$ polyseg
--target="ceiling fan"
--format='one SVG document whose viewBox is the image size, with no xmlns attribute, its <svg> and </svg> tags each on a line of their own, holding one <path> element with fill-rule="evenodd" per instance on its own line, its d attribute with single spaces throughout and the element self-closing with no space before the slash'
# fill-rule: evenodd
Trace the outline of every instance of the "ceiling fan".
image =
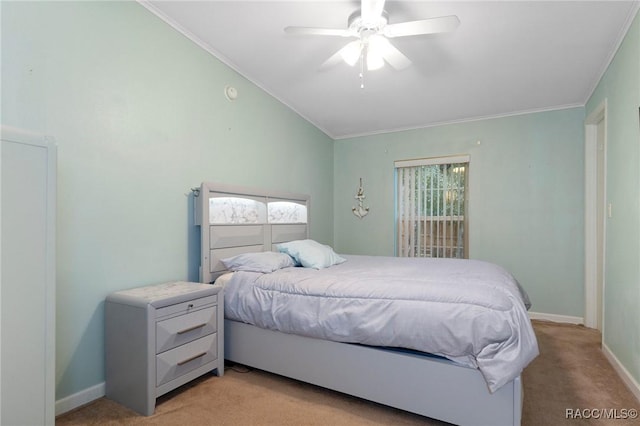
<svg viewBox="0 0 640 426">
<path fill-rule="evenodd" d="M 454 15 L 390 24 L 388 22 L 388 13 L 384 10 L 385 0 L 361 0 L 361 8 L 350 15 L 348 19 L 348 29 L 333 29 L 289 26 L 284 29 L 286 34 L 295 35 L 307 35 L 336 36 L 355 39 L 347 44 L 325 62 L 322 66 L 329 66 L 341 60 L 352 66 L 360 61 L 361 73 L 361 79 L 365 64 L 367 70 L 375 70 L 383 67 L 386 62 L 395 69 L 400 70 L 410 65 L 411 61 L 402 52 L 392 45 L 389 39 L 398 37 L 413 36 L 450 32 L 456 29 L 460 22 L 458 18 Z"/>
</svg>

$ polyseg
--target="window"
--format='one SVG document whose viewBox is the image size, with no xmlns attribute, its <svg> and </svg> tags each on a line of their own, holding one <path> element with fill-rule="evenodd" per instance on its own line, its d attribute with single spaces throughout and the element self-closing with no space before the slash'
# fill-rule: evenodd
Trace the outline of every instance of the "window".
<svg viewBox="0 0 640 426">
<path fill-rule="evenodd" d="M 396 239 L 397 255 L 403 257 L 431 257 L 468 258 L 468 228 L 466 199 L 468 195 L 467 185 L 469 162 L 469 156 L 456 156 L 413 160 L 396 161 Z"/>
</svg>

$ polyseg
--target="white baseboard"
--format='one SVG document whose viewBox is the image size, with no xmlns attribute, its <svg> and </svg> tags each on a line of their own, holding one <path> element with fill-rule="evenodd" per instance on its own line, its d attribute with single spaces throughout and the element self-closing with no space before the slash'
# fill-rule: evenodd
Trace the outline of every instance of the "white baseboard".
<svg viewBox="0 0 640 426">
<path fill-rule="evenodd" d="M 105 396 L 105 383 L 103 382 L 96 385 L 56 401 L 55 406 L 55 415 L 57 416 L 65 413 L 102 397 Z"/>
<path fill-rule="evenodd" d="M 562 315 L 542 313 L 532 312 L 528 312 L 530 319 L 539 320 L 545 320 L 554 322 L 574 324 L 584 324 L 584 320 L 583 317 L 578 317 Z"/>
<path fill-rule="evenodd" d="M 603 341 L 602 346 L 602 350 L 605 356 L 618 374 L 622 379 L 625 384 L 631 391 L 640 402 L 640 385 L 629 372 L 608 347 Z"/>
</svg>

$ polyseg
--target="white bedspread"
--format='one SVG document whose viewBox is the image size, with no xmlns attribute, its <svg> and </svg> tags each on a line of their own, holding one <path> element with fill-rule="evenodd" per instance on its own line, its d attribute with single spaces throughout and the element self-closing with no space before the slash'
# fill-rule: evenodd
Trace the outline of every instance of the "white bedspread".
<svg viewBox="0 0 640 426">
<path fill-rule="evenodd" d="M 492 392 L 519 375 L 525 366 L 538 355 L 537 341 L 526 311 L 529 303 L 526 293 L 506 270 L 491 263 L 471 260 L 384 257 L 348 255 L 345 263 L 320 270 L 296 267 L 282 269 L 272 273 L 235 272 L 225 285 L 225 316 L 230 319 L 245 322 L 264 328 L 329 340 L 379 346 L 401 347 L 439 355 L 468 366 L 479 368 Z"/>
</svg>

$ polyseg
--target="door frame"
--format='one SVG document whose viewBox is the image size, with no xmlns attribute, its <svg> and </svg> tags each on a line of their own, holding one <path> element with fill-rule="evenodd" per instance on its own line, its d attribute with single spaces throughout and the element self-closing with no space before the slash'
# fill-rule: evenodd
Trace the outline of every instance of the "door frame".
<svg viewBox="0 0 640 426">
<path fill-rule="evenodd" d="M 604 186 L 604 201 L 606 204 L 606 184 L 607 168 L 606 164 L 607 130 L 607 99 L 604 99 L 585 120 L 585 210 L 584 214 L 585 226 L 585 262 L 584 266 L 585 278 L 585 309 L 584 322 L 587 327 L 596 328 L 598 311 L 597 262 L 598 251 L 597 242 L 597 188 L 598 178 L 597 171 L 598 141 L 597 130 L 598 124 L 604 119 L 604 168 L 603 172 Z M 602 328 L 604 333 L 604 304 L 605 272 L 606 264 L 603 258 L 603 277 L 602 294 L 599 301 L 602 306 Z M 606 240 L 606 219 L 603 231 L 603 246 Z M 603 247 L 602 256 L 606 258 L 606 251 Z"/>
</svg>

